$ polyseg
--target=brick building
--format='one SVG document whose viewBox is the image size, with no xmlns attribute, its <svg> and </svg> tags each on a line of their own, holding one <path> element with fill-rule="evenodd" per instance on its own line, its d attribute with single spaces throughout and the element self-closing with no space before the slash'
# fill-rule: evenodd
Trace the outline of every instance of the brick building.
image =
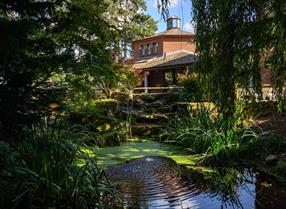
<svg viewBox="0 0 286 209">
<path fill-rule="evenodd" d="M 193 41 L 195 36 L 193 33 L 182 31 L 180 28 L 180 18 L 173 16 L 167 19 L 167 30 L 163 32 L 157 34 L 153 36 L 134 41 L 132 45 L 133 51 L 133 59 L 134 63 L 132 67 L 134 71 L 141 75 L 142 79 L 142 86 L 147 87 L 165 87 L 171 84 L 176 84 L 177 80 L 177 74 L 185 70 L 185 69 L 196 61 L 196 54 L 195 56 L 196 47 Z"/>
<path fill-rule="evenodd" d="M 180 28 L 180 17 L 172 16 L 167 19 L 167 27 L 166 31 L 157 34 L 153 36 L 137 40 L 132 43 L 133 53 L 132 67 L 135 72 L 141 76 L 141 87 L 165 87 L 177 84 L 177 74 L 182 72 L 189 66 L 193 64 L 197 60 L 196 51 L 196 47 L 194 43 L 195 34 L 183 31 Z M 263 92 L 264 97 L 273 93 L 273 89 L 270 82 L 271 76 L 270 70 L 261 65 L 262 72 L 261 75 L 262 76 Z"/>
</svg>

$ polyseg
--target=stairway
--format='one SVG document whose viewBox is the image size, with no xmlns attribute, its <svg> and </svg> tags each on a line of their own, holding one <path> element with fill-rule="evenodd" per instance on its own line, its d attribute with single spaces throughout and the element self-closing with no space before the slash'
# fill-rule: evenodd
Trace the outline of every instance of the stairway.
<svg viewBox="0 0 286 209">
<path fill-rule="evenodd" d="M 156 139 L 160 138 L 161 129 L 168 121 L 171 116 L 178 111 L 178 95 L 174 94 L 167 95 L 166 94 L 162 95 L 142 95 L 138 96 L 132 100 L 132 110 L 130 111 L 132 118 L 132 132 L 133 136 L 141 138 L 156 138 Z"/>
</svg>

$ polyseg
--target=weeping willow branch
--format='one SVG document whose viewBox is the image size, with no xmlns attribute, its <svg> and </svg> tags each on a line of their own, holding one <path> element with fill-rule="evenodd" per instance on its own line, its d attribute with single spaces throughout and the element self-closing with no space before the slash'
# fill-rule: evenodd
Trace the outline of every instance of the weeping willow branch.
<svg viewBox="0 0 286 209">
<path fill-rule="evenodd" d="M 283 98 L 283 86 L 285 85 L 286 69 L 286 2 L 279 0 L 247 0 L 243 1 L 237 0 L 190 0 L 192 3 L 192 19 L 196 26 L 196 36 L 195 41 L 200 60 L 194 66 L 200 73 L 199 77 L 212 100 L 218 105 L 220 112 L 226 119 L 231 119 L 236 111 L 236 94 L 237 88 L 243 88 L 258 94 L 261 93 L 261 89 L 262 83 L 261 74 L 263 70 L 271 70 L 272 80 L 277 93 L 278 98 L 281 102 Z M 167 0 L 158 0 L 160 12 L 165 17 L 169 15 L 168 7 L 171 1 Z"/>
</svg>

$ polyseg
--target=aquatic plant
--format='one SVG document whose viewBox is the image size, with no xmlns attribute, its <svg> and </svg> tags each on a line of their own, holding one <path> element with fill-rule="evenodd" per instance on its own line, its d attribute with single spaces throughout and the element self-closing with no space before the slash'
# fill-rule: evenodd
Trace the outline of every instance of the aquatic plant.
<svg viewBox="0 0 286 209">
<path fill-rule="evenodd" d="M 95 156 L 89 156 L 80 149 L 84 144 L 78 142 L 59 127 L 55 125 L 44 124 L 43 126 L 34 127 L 32 134 L 28 139 L 14 146 L 9 146 L 6 144 L 1 144 L 2 150 L 5 150 L 5 161 L 10 163 L 1 163 L 0 182 L 0 204 L 5 208 L 112 208 L 112 202 L 118 202 L 118 196 L 106 177 L 105 172 L 97 167 Z"/>
<path fill-rule="evenodd" d="M 178 144 L 185 147 L 194 153 L 204 153 L 204 161 L 212 164 L 218 160 L 222 161 L 229 158 L 239 157 L 237 155 L 242 146 L 245 146 L 255 141 L 260 136 L 257 127 L 251 126 L 244 126 L 241 117 L 238 115 L 236 121 L 231 121 L 232 126 L 229 125 L 230 121 L 218 116 L 214 117 L 212 112 L 208 109 L 204 107 L 201 107 L 196 110 L 196 114 L 194 114 L 190 111 L 183 115 L 176 116 L 170 120 L 170 122 L 163 131 L 167 134 L 167 138 L 165 142 Z"/>
</svg>

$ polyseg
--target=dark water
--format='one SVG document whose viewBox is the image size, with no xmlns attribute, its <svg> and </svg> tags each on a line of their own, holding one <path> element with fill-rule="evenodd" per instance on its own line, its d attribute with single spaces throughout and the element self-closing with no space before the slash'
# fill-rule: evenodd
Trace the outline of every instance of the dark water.
<svg viewBox="0 0 286 209">
<path fill-rule="evenodd" d="M 214 172 L 201 172 L 178 165 L 172 159 L 163 157 L 145 157 L 132 160 L 122 165 L 112 167 L 107 170 L 108 178 L 117 185 L 117 189 L 121 192 L 124 200 L 124 208 L 130 208 L 135 209 L 139 208 L 150 209 L 160 208 L 177 209 L 195 208 L 210 209 L 230 208 L 261 209 L 281 209 L 286 208 L 286 190 L 260 173 L 255 172 L 248 169 L 239 170 L 231 168 L 225 169 L 219 169 Z"/>
</svg>

